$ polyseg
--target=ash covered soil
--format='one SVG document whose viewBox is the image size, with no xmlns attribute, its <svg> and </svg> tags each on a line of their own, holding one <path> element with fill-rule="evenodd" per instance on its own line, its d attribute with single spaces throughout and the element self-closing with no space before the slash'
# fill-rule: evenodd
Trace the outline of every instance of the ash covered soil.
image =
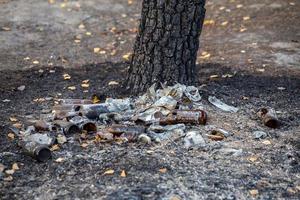
<svg viewBox="0 0 300 200">
<path fill-rule="evenodd" d="M 210 148 L 203 150 L 188 150 L 183 147 L 182 140 L 171 141 L 165 144 L 115 143 L 99 143 L 83 148 L 77 142 L 64 144 L 59 151 L 53 152 L 53 159 L 45 163 L 39 163 L 27 156 L 23 155 L 15 140 L 11 140 L 7 135 L 12 124 L 8 119 L 13 116 L 22 122 L 26 115 L 39 115 L 43 110 L 52 108 L 53 102 L 42 99 L 47 97 L 58 98 L 90 98 L 95 93 L 104 100 L 108 97 L 123 97 L 127 95 L 117 86 L 108 86 L 109 81 L 116 81 L 121 84 L 124 79 L 128 64 L 122 61 L 122 56 L 130 52 L 139 15 L 140 1 L 128 5 L 127 1 L 109 1 L 101 0 L 97 4 L 93 1 L 58 1 L 54 4 L 37 1 L 13 1 L 5 0 L 0 2 L 0 27 L 9 27 L 0 32 L 3 41 L 0 45 L 0 101 L 0 162 L 9 169 L 16 162 L 20 169 L 14 172 L 12 181 L 2 180 L 10 176 L 4 173 L 0 175 L 0 199 L 179 199 L 300 199 L 300 121 L 299 20 L 299 2 L 265 1 L 227 1 L 215 0 L 207 3 L 207 21 L 201 37 L 202 45 L 198 61 L 199 86 L 203 104 L 208 116 L 208 125 L 214 125 L 235 134 L 220 142 L 205 139 Z M 263 125 L 255 114 L 258 109 L 267 106 L 275 109 L 281 122 L 280 129 L 271 129 Z M 228 104 L 238 107 L 238 112 L 229 114 L 213 106 L 207 100 L 209 96 L 215 96 Z M 267 138 L 256 140 L 252 134 L 256 129 L 268 133 Z M 90 79 L 90 86 L 86 93 L 81 86 L 81 81 Z M 92 52 L 96 46 L 107 51 L 103 54 Z M 103 175 L 109 168 L 115 171 L 113 175 Z M 66 72 L 72 78 L 67 81 L 62 78 Z M 86 26 L 84 32 L 77 27 L 82 23 Z M 77 86 L 74 91 L 67 90 L 67 86 Z M 46 15 L 41 14 L 43 10 L 53 10 Z M 25 88 L 22 92 L 16 88 L 25 84 Z M 54 161 L 58 158 L 65 158 L 60 164 Z M 122 170 L 126 171 L 126 177 L 120 176 Z M 112 27 L 116 27 L 115 31 L 110 32 Z M 111 54 L 115 48 L 117 53 Z M 81 39 L 75 38 L 81 34 Z M 3 102 L 6 98 L 11 101 Z M 91 36 L 85 32 L 92 32 Z"/>
</svg>

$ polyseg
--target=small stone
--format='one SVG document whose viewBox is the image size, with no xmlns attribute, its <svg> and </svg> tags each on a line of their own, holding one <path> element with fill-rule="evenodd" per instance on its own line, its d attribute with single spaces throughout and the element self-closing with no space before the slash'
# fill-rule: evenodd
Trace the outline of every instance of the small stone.
<svg viewBox="0 0 300 200">
<path fill-rule="evenodd" d="M 254 131 L 253 134 L 255 139 L 263 139 L 267 137 L 268 136 L 267 133 L 266 133 L 262 131 Z"/>
<path fill-rule="evenodd" d="M 63 144 L 67 142 L 67 138 L 63 135 L 59 134 L 56 139 L 57 139 L 57 143 L 59 144 Z"/>
<path fill-rule="evenodd" d="M 4 165 L 0 163 L 0 172 L 3 172 L 5 168 L 5 166 Z"/>
<path fill-rule="evenodd" d="M 187 132 L 187 133 L 184 139 L 184 146 L 187 148 L 192 148 L 196 147 L 197 148 L 201 147 L 205 147 L 206 145 L 205 141 L 202 136 L 201 137 L 200 131 L 194 130 L 195 131 L 191 131 Z"/>
<path fill-rule="evenodd" d="M 19 91 L 24 91 L 26 86 L 24 85 L 22 85 L 17 88 Z"/>
<path fill-rule="evenodd" d="M 140 136 L 139 134 L 138 141 L 142 143 L 149 144 L 151 143 L 151 138 L 145 134 L 141 134 Z"/>
</svg>

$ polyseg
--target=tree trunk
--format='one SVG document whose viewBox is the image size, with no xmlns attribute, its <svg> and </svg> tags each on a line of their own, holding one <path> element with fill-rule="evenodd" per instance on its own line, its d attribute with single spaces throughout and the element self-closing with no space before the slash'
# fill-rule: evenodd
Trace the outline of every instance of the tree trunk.
<svg viewBox="0 0 300 200">
<path fill-rule="evenodd" d="M 197 52 L 199 45 L 199 40 L 205 15 L 205 0 L 144 0 L 140 25 L 134 48 L 134 51 L 127 79 L 127 89 L 133 93 L 138 93 L 144 91 L 154 83 L 161 82 L 169 85 L 177 82 L 190 85 L 195 83 L 195 73 Z"/>
</svg>

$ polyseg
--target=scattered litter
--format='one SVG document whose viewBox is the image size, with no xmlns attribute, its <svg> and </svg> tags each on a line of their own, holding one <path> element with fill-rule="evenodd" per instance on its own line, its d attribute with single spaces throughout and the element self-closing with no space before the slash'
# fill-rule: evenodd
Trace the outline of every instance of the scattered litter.
<svg viewBox="0 0 300 200">
<path fill-rule="evenodd" d="M 257 139 L 264 139 L 268 136 L 267 133 L 266 133 L 262 131 L 254 131 L 253 134 L 254 138 Z"/>
<path fill-rule="evenodd" d="M 209 96 L 208 101 L 215 106 L 220 109 L 227 112 L 236 113 L 239 109 L 235 107 L 231 106 L 228 105 L 223 102 L 215 97 L 216 96 Z"/>
<path fill-rule="evenodd" d="M 276 114 L 275 110 L 271 108 L 262 108 L 257 112 L 257 116 L 263 121 L 264 125 L 265 125 L 271 128 L 278 128 L 279 124 L 279 121 Z"/>
<path fill-rule="evenodd" d="M 200 132 L 201 131 L 192 130 L 194 131 L 189 131 L 187 132 L 185 137 L 184 140 L 184 146 L 189 149 L 192 148 L 198 148 L 205 147 L 206 145 L 205 141 L 202 136 Z"/>
</svg>

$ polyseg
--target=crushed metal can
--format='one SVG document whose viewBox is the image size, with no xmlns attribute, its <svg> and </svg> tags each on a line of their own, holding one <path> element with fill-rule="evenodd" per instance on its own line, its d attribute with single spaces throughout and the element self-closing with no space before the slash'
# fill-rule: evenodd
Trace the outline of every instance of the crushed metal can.
<svg viewBox="0 0 300 200">
<path fill-rule="evenodd" d="M 207 121 L 207 115 L 205 111 L 201 110 L 176 110 L 172 112 L 172 113 L 165 117 L 163 117 L 159 120 L 159 124 L 162 125 L 169 125 L 182 123 L 185 124 L 196 124 L 205 125 Z"/>
</svg>

